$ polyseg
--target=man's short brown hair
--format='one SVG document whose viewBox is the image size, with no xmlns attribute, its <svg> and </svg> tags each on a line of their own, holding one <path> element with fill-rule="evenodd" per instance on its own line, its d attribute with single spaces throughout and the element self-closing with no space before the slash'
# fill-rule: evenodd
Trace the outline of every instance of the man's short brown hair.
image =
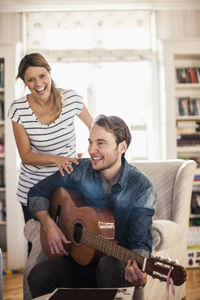
<svg viewBox="0 0 200 300">
<path fill-rule="evenodd" d="M 126 141 L 127 145 L 127 149 L 128 148 L 131 142 L 131 134 L 129 129 L 125 122 L 120 117 L 116 116 L 108 116 L 101 114 L 102 115 L 98 115 L 94 122 L 94 124 L 96 124 L 102 127 L 107 131 L 111 133 L 115 136 L 115 139 L 118 146 L 122 141 Z"/>
</svg>

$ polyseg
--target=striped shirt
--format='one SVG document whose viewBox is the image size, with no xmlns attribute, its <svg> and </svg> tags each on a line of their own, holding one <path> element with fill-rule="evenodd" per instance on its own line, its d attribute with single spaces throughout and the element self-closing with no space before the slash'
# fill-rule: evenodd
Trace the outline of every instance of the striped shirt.
<svg viewBox="0 0 200 300">
<path fill-rule="evenodd" d="M 66 90 L 60 89 L 62 104 L 62 110 L 58 118 L 52 123 L 48 125 L 42 124 L 40 122 L 37 118 L 29 105 L 27 96 L 14 100 L 9 109 L 8 115 L 11 120 L 22 125 L 26 131 L 30 141 L 31 151 L 36 153 L 45 154 L 59 155 L 67 157 L 76 157 L 76 140 L 74 124 L 74 116 L 80 114 L 83 107 L 83 99 L 73 90 Z M 41 180 L 57 171 L 58 167 L 53 164 L 42 166 L 34 165 L 26 165 L 21 162 L 19 179 L 17 191 L 17 195 L 19 200 L 22 204 L 27 205 L 27 193 L 31 187 Z"/>
</svg>

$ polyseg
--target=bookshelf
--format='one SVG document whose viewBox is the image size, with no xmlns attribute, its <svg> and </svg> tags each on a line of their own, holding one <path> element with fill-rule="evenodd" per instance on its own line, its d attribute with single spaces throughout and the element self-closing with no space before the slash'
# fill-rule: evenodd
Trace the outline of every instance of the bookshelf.
<svg viewBox="0 0 200 300">
<path fill-rule="evenodd" d="M 159 55 L 161 96 L 162 102 L 161 106 L 162 116 L 162 133 L 163 139 L 162 144 L 164 147 L 163 154 L 163 158 L 171 159 L 175 158 L 190 159 L 194 159 L 197 163 L 197 168 L 194 179 L 193 189 L 191 203 L 191 209 L 188 239 L 188 247 L 196 246 L 200 250 L 200 39 L 183 39 L 181 40 L 169 40 L 159 41 Z M 195 268 L 198 265 L 200 268 L 200 263 L 194 264 Z"/>
<path fill-rule="evenodd" d="M 26 258 L 26 242 L 23 233 L 23 228 L 24 224 L 23 220 L 23 216 L 20 205 L 16 197 L 16 190 L 18 178 L 18 156 L 12 129 L 12 123 L 7 117 L 8 108 L 13 100 L 21 96 L 21 89 L 15 79 L 17 71 L 17 67 L 22 55 L 22 48 L 20 44 L 14 45 L 4 45 L 0 44 L 0 205 L 1 216 L 0 223 L 0 246 L 3 250 L 4 262 L 4 268 L 17 269 L 24 266 Z"/>
</svg>

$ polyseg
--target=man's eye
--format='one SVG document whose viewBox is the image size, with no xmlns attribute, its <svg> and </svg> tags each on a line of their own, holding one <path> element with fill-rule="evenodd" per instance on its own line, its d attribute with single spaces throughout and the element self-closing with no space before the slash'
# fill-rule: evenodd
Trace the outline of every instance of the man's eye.
<svg viewBox="0 0 200 300">
<path fill-rule="evenodd" d="M 32 82 L 33 80 L 32 79 L 28 79 L 28 82 Z"/>
</svg>

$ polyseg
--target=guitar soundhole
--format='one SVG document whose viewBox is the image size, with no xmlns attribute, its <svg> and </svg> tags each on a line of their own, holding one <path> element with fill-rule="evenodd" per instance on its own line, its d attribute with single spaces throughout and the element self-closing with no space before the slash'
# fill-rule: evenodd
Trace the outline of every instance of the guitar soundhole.
<svg viewBox="0 0 200 300">
<path fill-rule="evenodd" d="M 82 238 L 82 231 L 84 226 L 83 225 L 80 221 L 77 221 L 77 222 L 73 224 L 72 237 L 73 243 L 77 246 L 81 244 Z"/>
</svg>

